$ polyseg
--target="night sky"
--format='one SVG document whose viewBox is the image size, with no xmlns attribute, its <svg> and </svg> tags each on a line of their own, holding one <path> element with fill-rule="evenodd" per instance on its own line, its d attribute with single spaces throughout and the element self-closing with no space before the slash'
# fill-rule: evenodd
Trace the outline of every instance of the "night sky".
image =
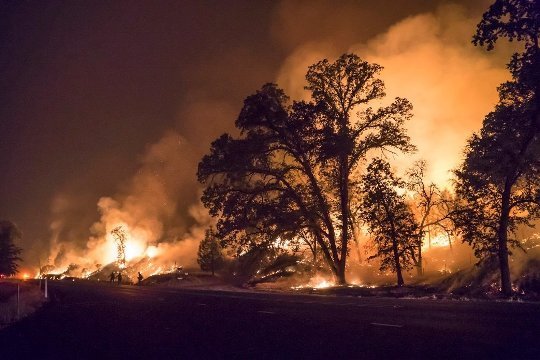
<svg viewBox="0 0 540 360">
<path fill-rule="evenodd" d="M 33 266 L 46 260 L 51 242 L 74 243 L 84 249 L 92 224 L 101 219 L 96 204 L 104 195 L 123 202 L 139 192 L 138 174 L 151 173 L 160 178 L 166 190 L 170 213 L 155 215 L 163 221 L 163 237 L 181 235 L 196 221 L 193 211 L 199 196 L 195 173 L 198 160 L 208 149 L 210 141 L 225 131 L 233 131 L 235 118 L 241 108 L 243 99 L 266 83 L 284 79 L 284 69 L 304 54 L 298 49 L 317 48 L 317 44 L 331 44 L 332 53 L 324 54 L 325 45 L 317 49 L 322 56 L 331 57 L 350 50 L 352 45 L 367 43 L 404 19 L 420 14 L 436 12 L 446 1 L 380 0 L 347 2 L 289 1 L 75 1 L 2 1 L 0 8 L 0 131 L 2 138 L 0 145 L 0 218 L 14 221 L 23 232 L 24 266 Z M 178 139 L 177 162 L 163 171 L 151 164 L 166 163 L 168 154 L 154 162 L 152 157 L 168 139 Z M 463 14 L 478 20 L 491 1 L 459 1 Z M 474 27 L 461 39 L 467 44 Z"/>
</svg>

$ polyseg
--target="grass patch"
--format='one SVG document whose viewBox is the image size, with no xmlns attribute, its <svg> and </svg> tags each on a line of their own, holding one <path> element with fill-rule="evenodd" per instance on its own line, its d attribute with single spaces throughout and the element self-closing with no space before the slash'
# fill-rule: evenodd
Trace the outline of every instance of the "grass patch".
<svg viewBox="0 0 540 360">
<path fill-rule="evenodd" d="M 17 320 L 25 317 L 33 313 L 43 304 L 45 300 L 38 284 L 31 282 L 22 282 L 14 280 L 2 280 L 0 283 L 0 329 Z M 19 284 L 19 303 L 17 307 L 17 288 Z"/>
</svg>

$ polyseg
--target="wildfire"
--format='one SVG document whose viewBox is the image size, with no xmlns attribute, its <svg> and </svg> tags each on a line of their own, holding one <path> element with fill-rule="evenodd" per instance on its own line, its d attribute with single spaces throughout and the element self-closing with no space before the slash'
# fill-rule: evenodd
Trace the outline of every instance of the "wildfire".
<svg viewBox="0 0 540 360">
<path fill-rule="evenodd" d="M 316 289 L 321 289 L 331 287 L 335 285 L 334 283 L 327 280 L 321 280 L 316 284 L 312 287 Z"/>
<path fill-rule="evenodd" d="M 432 247 L 443 247 L 448 246 L 450 245 L 451 237 L 446 234 L 439 234 L 430 239 L 426 238 L 424 240 L 423 246 L 424 250 L 429 248 Z"/>
<path fill-rule="evenodd" d="M 331 287 L 335 286 L 335 282 L 319 275 L 314 276 L 316 277 L 311 278 L 309 282 L 307 284 L 291 287 L 295 290 L 307 288 L 318 289 L 322 289 Z"/>
<path fill-rule="evenodd" d="M 158 248 L 156 246 L 150 245 L 152 246 L 148 246 L 145 253 L 149 258 L 153 258 L 158 255 Z"/>
</svg>

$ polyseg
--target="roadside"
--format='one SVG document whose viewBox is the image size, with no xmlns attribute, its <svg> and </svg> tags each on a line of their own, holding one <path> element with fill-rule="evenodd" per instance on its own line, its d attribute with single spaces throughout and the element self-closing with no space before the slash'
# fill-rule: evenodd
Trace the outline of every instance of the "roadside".
<svg viewBox="0 0 540 360">
<path fill-rule="evenodd" d="M 39 287 L 38 283 L 31 281 L 25 281 L 6 279 L 0 280 L 0 329 L 1 329 L 14 322 L 30 315 L 40 308 L 46 301 Z"/>
</svg>

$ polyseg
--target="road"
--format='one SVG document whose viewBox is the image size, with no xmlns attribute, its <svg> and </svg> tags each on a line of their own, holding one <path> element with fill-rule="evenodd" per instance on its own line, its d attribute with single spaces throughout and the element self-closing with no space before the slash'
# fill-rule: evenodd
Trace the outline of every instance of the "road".
<svg viewBox="0 0 540 360">
<path fill-rule="evenodd" d="M 410 358 L 457 359 L 504 359 L 513 358 L 540 359 L 540 304 L 531 303 L 339 297 L 274 293 L 234 292 L 127 286 L 82 282 L 58 282 L 50 282 L 51 302 L 37 313 L 0 332 L 0 359 L 206 359 L 217 358 L 246 359 L 370 359 Z"/>
</svg>

